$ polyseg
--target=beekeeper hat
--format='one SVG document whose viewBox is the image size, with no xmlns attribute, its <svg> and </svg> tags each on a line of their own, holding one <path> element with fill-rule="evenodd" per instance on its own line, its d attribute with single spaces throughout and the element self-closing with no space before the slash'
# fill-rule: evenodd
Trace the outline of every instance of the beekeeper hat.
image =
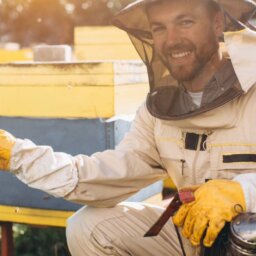
<svg viewBox="0 0 256 256">
<path fill-rule="evenodd" d="M 150 26 L 147 16 L 146 9 L 147 4 L 160 1 L 162 0 L 137 0 L 129 5 L 116 15 L 113 20 L 114 25 L 127 32 L 139 55 L 147 67 L 149 79 L 150 91 L 147 98 L 147 106 L 152 115 L 162 119 L 172 120 L 181 119 L 201 113 L 220 106 L 246 92 L 246 90 L 238 85 L 233 86 L 226 91 L 212 102 L 207 105 L 193 110 L 186 107 L 183 90 L 178 81 L 174 79 L 164 64 L 154 51 L 153 42 Z M 225 32 L 236 32 L 244 29 L 255 30 L 255 28 L 251 22 L 251 21 L 256 15 L 256 3 L 251 0 L 201 0 L 204 1 L 213 1 L 217 3 L 223 11 L 225 24 Z M 250 43 L 253 39 L 254 45 L 256 38 L 255 33 L 254 31 Z M 185 104 L 179 104 L 181 100 Z M 241 41 L 248 42 L 245 40 L 239 40 Z M 238 54 L 242 55 L 242 51 Z"/>
</svg>

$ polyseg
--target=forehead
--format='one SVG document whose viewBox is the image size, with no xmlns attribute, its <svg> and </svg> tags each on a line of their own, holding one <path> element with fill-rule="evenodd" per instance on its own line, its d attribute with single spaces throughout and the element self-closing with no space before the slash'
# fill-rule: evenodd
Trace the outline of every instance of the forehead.
<svg viewBox="0 0 256 256">
<path fill-rule="evenodd" d="M 189 15 L 200 16 L 206 13 L 206 1 L 204 0 L 162 0 L 158 1 L 152 2 L 147 5 L 146 10 L 149 21 L 166 16 L 170 18 L 173 16 L 182 15 Z"/>
</svg>

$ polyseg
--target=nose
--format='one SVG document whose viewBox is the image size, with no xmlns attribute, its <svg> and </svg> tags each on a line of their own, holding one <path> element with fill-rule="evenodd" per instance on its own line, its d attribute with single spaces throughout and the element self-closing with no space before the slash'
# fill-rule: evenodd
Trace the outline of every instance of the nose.
<svg viewBox="0 0 256 256">
<path fill-rule="evenodd" d="M 176 27 L 172 25 L 173 26 L 168 26 L 168 28 L 166 30 L 166 35 L 165 42 L 167 47 L 173 46 L 174 45 L 178 42 L 180 37 L 180 33 L 178 29 L 176 28 L 178 27 Z"/>
</svg>

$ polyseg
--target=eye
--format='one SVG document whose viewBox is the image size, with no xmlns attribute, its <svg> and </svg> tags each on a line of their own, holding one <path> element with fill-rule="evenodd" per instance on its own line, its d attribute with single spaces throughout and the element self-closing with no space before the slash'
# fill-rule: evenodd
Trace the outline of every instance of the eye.
<svg viewBox="0 0 256 256">
<path fill-rule="evenodd" d="M 153 25 L 151 28 L 152 33 L 156 33 L 164 31 L 165 27 L 160 25 Z"/>
<path fill-rule="evenodd" d="M 193 25 L 194 23 L 194 21 L 190 19 L 186 19 L 181 21 L 180 20 L 180 25 L 184 27 L 189 27 Z"/>
</svg>

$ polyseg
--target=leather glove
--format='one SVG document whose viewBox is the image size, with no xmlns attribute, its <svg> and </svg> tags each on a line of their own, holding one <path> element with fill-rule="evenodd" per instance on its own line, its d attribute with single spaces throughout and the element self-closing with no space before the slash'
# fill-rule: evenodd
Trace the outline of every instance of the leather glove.
<svg viewBox="0 0 256 256">
<path fill-rule="evenodd" d="M 236 209 L 236 205 L 240 205 L 245 212 L 245 200 L 241 185 L 238 182 L 230 180 L 212 180 L 202 185 L 194 192 L 195 200 L 192 202 L 182 205 L 173 218 L 173 221 L 176 226 L 183 226 L 182 233 L 183 236 L 189 239 L 192 245 L 196 246 L 200 244 L 202 236 L 205 234 L 203 242 L 204 246 L 211 247 L 213 243 L 224 226 L 226 221 L 230 222 L 239 212 Z"/>
<path fill-rule="evenodd" d="M 0 170 L 9 170 L 10 166 L 10 162 L 11 154 L 12 149 L 16 141 L 16 139 L 14 136 L 7 132 L 3 130 L 0 130 Z"/>
</svg>

